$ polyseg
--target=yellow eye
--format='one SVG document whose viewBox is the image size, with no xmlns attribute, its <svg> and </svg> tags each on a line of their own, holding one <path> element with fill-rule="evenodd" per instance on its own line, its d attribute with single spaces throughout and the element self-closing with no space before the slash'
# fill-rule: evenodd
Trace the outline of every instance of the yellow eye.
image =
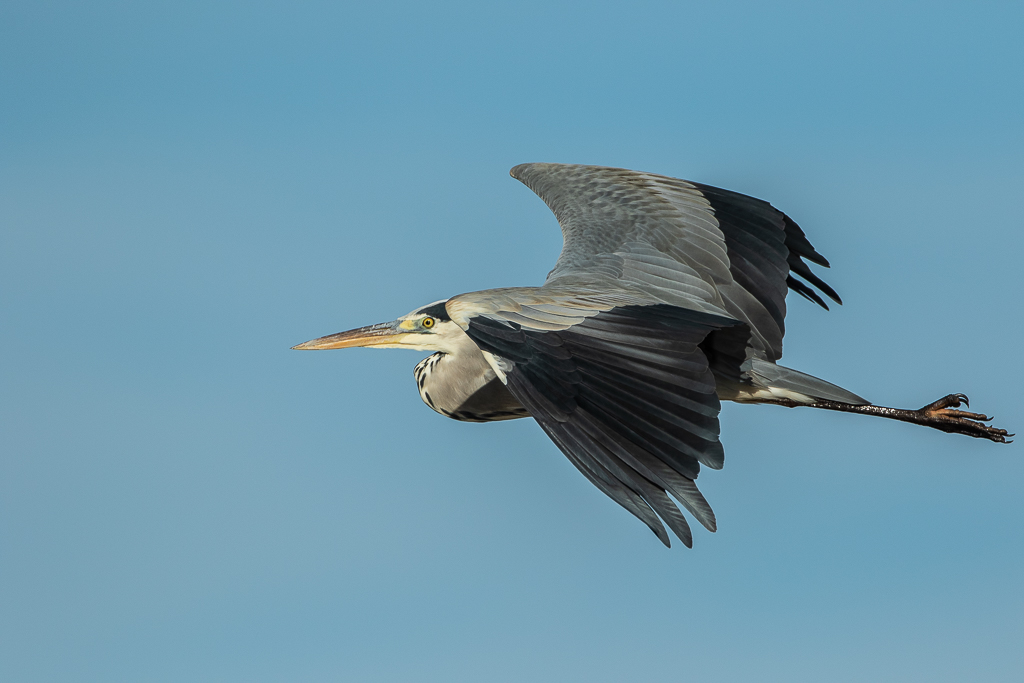
<svg viewBox="0 0 1024 683">
<path fill-rule="evenodd" d="M 425 317 L 421 323 L 422 327 L 429 329 L 434 326 L 435 322 L 434 318 L 430 317 Z"/>
</svg>

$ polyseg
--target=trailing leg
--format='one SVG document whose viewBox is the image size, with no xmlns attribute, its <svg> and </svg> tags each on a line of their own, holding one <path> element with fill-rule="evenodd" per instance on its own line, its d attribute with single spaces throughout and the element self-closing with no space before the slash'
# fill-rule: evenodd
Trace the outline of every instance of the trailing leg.
<svg viewBox="0 0 1024 683">
<path fill-rule="evenodd" d="M 787 399 L 776 399 L 760 401 L 790 407 L 804 406 L 823 409 L 872 415 L 926 426 L 946 432 L 962 434 L 977 438 L 984 438 L 1000 443 L 1009 443 L 1008 438 L 1014 436 L 1006 431 L 987 424 L 992 418 L 983 414 L 955 410 L 961 405 L 969 406 L 968 397 L 963 394 L 950 394 L 917 410 L 902 409 L 873 405 L 860 405 L 820 399 L 812 403 L 803 403 Z"/>
</svg>

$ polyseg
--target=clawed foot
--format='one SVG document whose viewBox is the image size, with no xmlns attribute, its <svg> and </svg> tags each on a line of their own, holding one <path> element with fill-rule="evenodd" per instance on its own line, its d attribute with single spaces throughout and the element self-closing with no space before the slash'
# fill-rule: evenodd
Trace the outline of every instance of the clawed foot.
<svg viewBox="0 0 1024 683">
<path fill-rule="evenodd" d="M 996 428 L 984 423 L 989 421 L 993 418 L 982 414 L 956 410 L 961 404 L 969 407 L 969 401 L 967 396 L 963 394 L 950 394 L 916 411 L 923 418 L 922 423 L 945 432 L 958 433 L 978 438 L 984 438 L 1001 443 L 1011 443 L 1006 438 L 1014 436 L 1003 429 Z"/>
</svg>

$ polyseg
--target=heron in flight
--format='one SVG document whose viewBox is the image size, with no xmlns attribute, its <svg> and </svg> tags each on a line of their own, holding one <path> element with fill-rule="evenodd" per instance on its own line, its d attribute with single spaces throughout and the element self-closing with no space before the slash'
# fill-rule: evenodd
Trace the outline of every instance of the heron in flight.
<svg viewBox="0 0 1024 683">
<path fill-rule="evenodd" d="M 645 523 L 667 547 L 671 543 L 662 520 L 687 547 L 693 546 L 691 529 L 672 497 L 709 531 L 716 531 L 715 514 L 695 484 L 701 465 L 720 470 L 725 462 L 718 420 L 721 400 L 819 408 L 879 416 L 1004 443 L 1013 435 L 989 425 L 986 415 L 956 410 L 969 402 L 964 394 L 950 394 L 916 411 L 878 406 L 839 386 L 780 365 L 788 290 L 828 309 L 822 295 L 840 304 L 840 296 L 807 265 L 830 266 L 793 220 L 766 202 L 734 192 L 660 175 L 606 167 L 536 163 L 516 166 L 510 173 L 544 200 L 561 225 L 564 243 L 556 264 L 541 287 L 501 288 L 463 294 L 427 305 L 395 320 L 323 337 L 292 347 L 303 351 L 354 347 L 407 348 L 434 352 L 414 368 L 421 399 L 436 412 L 456 420 L 481 422 L 533 417 L 574 466 L 598 488 Z"/>
</svg>

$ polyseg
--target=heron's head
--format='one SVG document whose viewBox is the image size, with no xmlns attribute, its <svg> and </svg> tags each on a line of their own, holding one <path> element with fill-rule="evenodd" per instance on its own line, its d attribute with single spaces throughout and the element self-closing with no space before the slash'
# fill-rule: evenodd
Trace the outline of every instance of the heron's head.
<svg viewBox="0 0 1024 683">
<path fill-rule="evenodd" d="M 443 300 L 420 308 L 391 322 L 376 324 L 318 338 L 292 347 L 297 350 L 320 350 L 356 347 L 401 348 L 430 351 L 453 352 L 460 337 L 466 336 L 463 330 L 450 319 Z"/>
</svg>

